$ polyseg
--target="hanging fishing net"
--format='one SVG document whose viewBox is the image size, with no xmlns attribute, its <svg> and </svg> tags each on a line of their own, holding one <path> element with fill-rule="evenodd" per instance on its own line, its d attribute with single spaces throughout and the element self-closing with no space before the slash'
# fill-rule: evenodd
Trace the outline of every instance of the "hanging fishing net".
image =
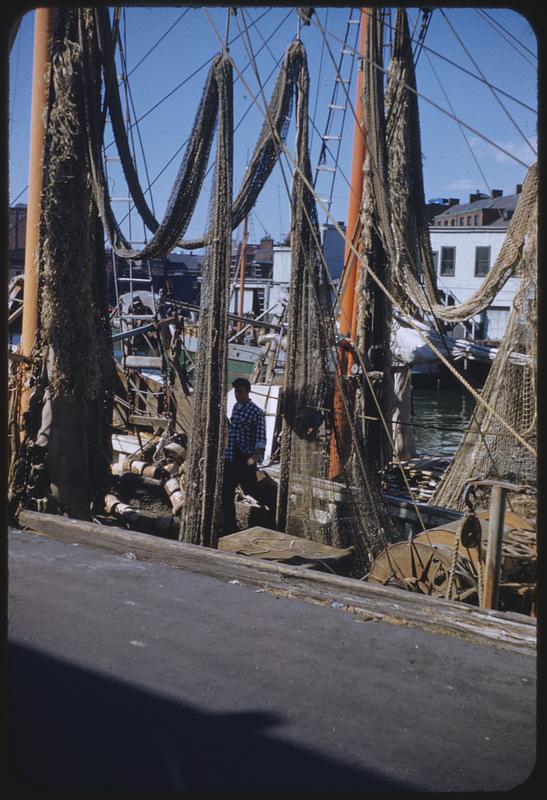
<svg viewBox="0 0 547 800">
<path fill-rule="evenodd" d="M 291 534 L 334 546 L 354 548 L 353 574 L 362 576 L 393 534 L 391 523 L 379 492 L 377 478 L 368 461 L 362 426 L 357 423 L 352 379 L 342 375 L 338 365 L 337 336 L 328 273 L 322 256 L 308 149 L 308 103 L 309 79 L 304 48 L 299 44 L 300 65 L 297 86 L 297 161 L 293 182 L 291 238 L 291 279 L 288 310 L 288 335 L 283 390 L 283 421 L 277 511 L 277 527 Z M 346 452 L 340 428 L 335 422 L 332 410 L 335 397 L 344 410 L 343 416 L 351 438 L 351 453 Z"/>
<path fill-rule="evenodd" d="M 180 538 L 187 542 L 215 547 L 221 526 L 221 498 L 226 432 L 226 394 L 228 318 L 227 309 L 231 254 L 231 229 L 233 145 L 233 107 L 231 62 L 227 56 L 218 56 L 213 73 L 218 95 L 219 122 L 218 126 L 215 182 L 210 214 L 213 235 L 203 270 L 200 307 L 200 334 L 195 366 L 192 404 L 194 409 L 186 468 L 186 500 L 182 514 Z"/>
<path fill-rule="evenodd" d="M 141 251 L 133 250 L 120 229 L 110 205 L 109 193 L 100 151 L 100 128 L 98 119 L 90 121 L 90 143 L 95 196 L 114 250 L 121 258 L 144 259 L 166 254 L 175 246 L 193 250 L 206 247 L 215 235 L 211 229 L 198 239 L 187 240 L 183 238 L 202 188 L 215 129 L 218 101 L 213 64 L 210 69 L 180 167 L 161 223 L 157 221 L 147 204 L 130 150 L 116 81 L 110 79 L 114 57 L 108 9 L 96 9 L 100 48 L 105 83 L 108 87 L 107 102 L 115 139 L 129 190 L 137 211 L 155 236 Z M 253 207 L 279 157 L 281 144 L 285 141 L 290 121 L 295 77 L 298 66 L 297 48 L 293 42 L 287 49 L 265 116 L 265 120 L 239 189 L 233 201 L 232 230 L 237 228 Z"/>
<path fill-rule="evenodd" d="M 68 512 L 72 517 L 89 518 L 92 498 L 107 482 L 112 454 L 110 440 L 112 359 L 111 334 L 106 307 L 106 279 L 102 231 L 90 190 L 81 84 L 84 68 L 93 80 L 89 100 L 99 105 L 96 63 L 93 57 L 93 30 L 89 13 L 82 9 L 58 9 L 54 31 L 49 96 L 47 112 L 38 258 L 37 334 L 32 354 L 31 387 L 28 410 L 24 415 L 24 437 L 13 472 L 11 498 L 13 510 L 23 506 Z"/>
<path fill-rule="evenodd" d="M 393 253 L 392 278 L 392 289 L 401 309 L 414 314 L 422 309 L 423 301 L 418 305 L 412 301 L 412 290 L 414 283 L 409 287 L 406 275 L 412 274 L 419 282 L 422 275 L 427 303 L 438 304 L 436 280 L 425 208 L 419 114 L 414 63 L 406 9 L 398 9 L 397 14 L 392 56 L 389 67 L 389 77 L 386 93 L 386 125 L 387 173 L 391 211 L 390 220 L 383 221 L 391 225 L 395 249 Z"/>
<path fill-rule="evenodd" d="M 534 487 L 537 482 L 536 440 L 537 434 L 537 205 L 527 223 L 529 232 L 525 239 L 518 274 L 520 281 L 505 333 L 480 397 L 495 410 L 496 416 L 478 401 L 451 467 L 436 490 L 431 502 L 456 508 L 463 508 L 462 493 L 466 481 L 473 479 L 498 479 Z M 510 426 L 511 430 L 500 423 L 497 414 Z"/>
</svg>

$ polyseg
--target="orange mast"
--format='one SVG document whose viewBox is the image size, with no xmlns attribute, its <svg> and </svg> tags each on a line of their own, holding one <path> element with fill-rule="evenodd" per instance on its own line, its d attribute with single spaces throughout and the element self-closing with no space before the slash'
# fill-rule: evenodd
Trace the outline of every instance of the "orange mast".
<svg viewBox="0 0 547 800">
<path fill-rule="evenodd" d="M 27 208 L 24 275 L 24 299 L 21 344 L 21 351 L 24 356 L 30 356 L 35 340 L 38 311 L 38 266 L 37 262 L 39 241 L 43 159 L 45 138 L 44 110 L 48 101 L 51 48 L 56 8 L 35 8 L 33 82 L 31 117 L 31 135 L 29 161 L 29 186 Z M 27 410 L 30 392 L 24 380 L 21 398 L 21 415 Z"/>
<path fill-rule="evenodd" d="M 353 248 L 358 249 L 361 230 L 360 209 L 363 187 L 363 167 L 366 155 L 366 136 L 363 101 L 363 80 L 364 58 L 368 21 L 368 9 L 361 8 L 360 53 L 361 62 L 357 77 L 354 132 L 352 158 L 352 169 L 349 199 L 346 237 L 339 318 L 339 331 L 341 336 L 349 337 L 351 343 L 355 341 L 357 321 L 357 296 L 355 291 L 360 271 L 359 259 L 355 256 Z M 329 477 L 333 478 L 340 474 L 343 465 L 341 458 L 349 454 L 350 445 L 349 432 L 341 395 L 341 383 L 345 376 L 350 375 L 353 362 L 352 353 L 339 350 L 339 365 L 333 401 L 334 421 L 335 431 L 331 439 Z"/>
</svg>

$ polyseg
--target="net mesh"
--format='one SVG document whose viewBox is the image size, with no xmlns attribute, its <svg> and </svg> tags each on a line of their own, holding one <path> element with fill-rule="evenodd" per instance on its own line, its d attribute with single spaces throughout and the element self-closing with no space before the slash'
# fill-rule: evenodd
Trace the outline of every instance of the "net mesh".
<svg viewBox="0 0 547 800">
<path fill-rule="evenodd" d="M 144 259 L 166 254 L 175 246 L 193 250 L 206 247 L 215 235 L 209 230 L 201 238 L 189 240 L 183 238 L 202 187 L 213 137 L 218 102 L 213 64 L 209 72 L 189 140 L 161 224 L 156 220 L 146 201 L 131 154 L 116 81 L 109 81 L 107 99 L 114 135 L 128 187 L 137 211 L 155 236 L 141 251 L 132 249 L 119 227 L 111 207 L 100 151 L 100 127 L 97 120 L 92 120 L 90 146 L 91 150 L 96 198 L 114 250 L 121 258 Z M 236 229 L 253 207 L 279 157 L 281 143 L 285 141 L 290 121 L 298 48 L 293 42 L 287 49 L 266 113 L 266 117 L 240 187 L 233 201 L 232 229 Z M 107 8 L 96 10 L 100 49 L 106 83 L 113 62 L 112 39 Z"/>
<path fill-rule="evenodd" d="M 84 64 L 92 80 L 90 99 L 98 106 L 99 97 L 93 45 L 93 29 L 89 13 L 82 9 L 62 9 L 57 13 L 53 40 L 46 127 L 40 221 L 40 237 L 37 258 L 38 283 L 36 340 L 32 351 L 31 390 L 28 410 L 24 415 L 24 437 L 13 472 L 11 491 L 12 509 L 40 500 L 50 502 L 50 510 L 66 510 L 74 517 L 89 517 L 92 497 L 107 482 L 112 453 L 110 439 L 112 354 L 110 329 L 106 304 L 103 234 L 91 196 L 81 89 Z"/>
<path fill-rule="evenodd" d="M 494 264 L 478 290 L 460 304 L 447 307 L 438 302 L 424 199 L 415 75 L 406 11 L 398 9 L 395 40 L 386 96 L 387 114 L 385 136 L 387 155 L 373 143 L 379 123 L 374 120 L 372 125 L 367 127 L 367 143 L 372 142 L 369 152 L 375 200 L 379 211 L 379 234 L 391 264 L 392 290 L 400 308 L 414 315 L 424 313 L 446 322 L 464 321 L 482 312 L 489 306 L 519 265 L 525 240 L 530 233 L 538 185 L 537 163 L 530 167 L 523 184 L 523 189 L 502 246 Z M 373 43 L 381 34 L 376 9 L 370 13 L 369 29 L 375 33 L 368 37 L 367 63 L 381 65 L 381 50 Z M 369 85 L 372 90 L 381 83 L 379 68 L 364 71 L 377 73 L 370 78 Z"/>
<path fill-rule="evenodd" d="M 430 242 L 428 222 L 425 211 L 425 196 L 423 179 L 418 98 L 412 89 L 416 89 L 415 69 L 406 9 L 398 9 L 397 14 L 392 56 L 389 67 L 389 76 L 386 93 L 386 132 L 388 181 L 394 246 L 392 273 L 392 289 L 401 309 L 413 314 L 422 310 L 423 301 L 418 305 L 414 302 L 408 286 L 407 275 L 423 276 L 425 295 L 423 299 L 432 304 L 438 304 L 436 279 Z"/>
<path fill-rule="evenodd" d="M 362 428 L 356 422 L 357 408 L 351 378 L 346 378 L 338 368 L 337 335 L 333 316 L 328 275 L 321 252 L 316 207 L 310 187 L 312 183 L 308 146 L 308 102 L 309 80 L 305 51 L 300 44 L 300 64 L 297 86 L 297 164 L 293 181 L 291 240 L 291 279 L 288 310 L 288 335 L 283 390 L 283 421 L 277 511 L 277 525 L 288 533 L 335 546 L 354 548 L 353 574 L 362 576 L 393 533 L 391 523 L 379 492 L 377 478 L 371 466 Z M 332 410 L 335 394 L 341 403 L 352 443 L 351 454 L 347 457 L 342 433 L 335 422 Z"/>
<path fill-rule="evenodd" d="M 192 403 L 194 409 L 186 468 L 186 501 L 181 519 L 180 538 L 187 542 L 215 547 L 221 523 L 221 490 L 223 474 L 226 421 L 227 333 L 228 327 L 227 306 L 231 253 L 231 228 L 233 144 L 233 107 L 231 62 L 227 56 L 220 56 L 215 66 L 214 75 L 219 101 L 219 120 L 217 142 L 215 182 L 210 213 L 213 236 L 202 274 L 199 345 L 196 357 Z"/>
<path fill-rule="evenodd" d="M 532 209 L 518 273 L 520 281 L 505 333 L 481 395 L 497 412 L 532 448 L 536 447 L 537 423 L 537 205 Z M 535 456 L 522 444 L 481 404 L 477 403 L 466 432 L 456 454 L 452 465 L 437 488 L 431 503 L 463 509 L 462 492 L 466 481 L 473 479 L 500 479 L 519 484 L 535 487 L 537 482 L 537 465 Z"/>
</svg>

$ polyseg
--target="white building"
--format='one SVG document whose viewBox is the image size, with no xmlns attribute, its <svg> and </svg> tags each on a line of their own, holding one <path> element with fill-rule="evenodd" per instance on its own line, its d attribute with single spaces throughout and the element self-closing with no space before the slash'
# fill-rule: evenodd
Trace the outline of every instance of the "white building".
<svg viewBox="0 0 547 800">
<path fill-rule="evenodd" d="M 453 227 L 430 227 L 430 235 L 438 286 L 442 301 L 449 305 L 459 304 L 467 299 L 479 289 L 498 256 L 508 228 L 489 226 Z M 509 278 L 502 289 L 496 296 L 491 306 L 479 315 L 471 320 L 472 325 L 467 327 L 467 333 L 472 338 L 498 341 L 504 333 L 519 279 Z M 465 336 L 464 325 L 458 325 L 454 332 L 456 336 Z"/>
</svg>

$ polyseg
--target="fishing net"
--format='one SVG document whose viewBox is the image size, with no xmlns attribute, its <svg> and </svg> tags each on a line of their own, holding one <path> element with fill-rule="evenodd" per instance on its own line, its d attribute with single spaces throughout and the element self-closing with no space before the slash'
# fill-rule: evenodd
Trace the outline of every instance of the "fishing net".
<svg viewBox="0 0 547 800">
<path fill-rule="evenodd" d="M 519 265 L 525 240 L 530 235 L 538 184 L 537 164 L 530 167 L 523 184 L 523 189 L 500 251 L 493 266 L 477 291 L 461 304 L 448 307 L 438 303 L 429 234 L 425 212 L 415 75 L 406 12 L 402 8 L 398 12 L 393 57 L 389 70 L 389 78 L 386 96 L 387 111 L 386 132 L 387 156 L 382 156 L 374 146 L 369 149 L 373 155 L 371 167 L 374 183 L 374 193 L 380 213 L 380 234 L 391 263 L 392 290 L 400 308 L 414 315 L 419 312 L 431 315 L 437 319 L 453 323 L 466 320 L 480 313 L 489 306 Z M 381 52 L 377 47 L 375 56 L 369 48 L 367 59 L 369 66 L 381 66 Z M 367 129 L 367 141 L 377 133 L 377 124 L 373 119 L 371 130 Z M 378 30 L 378 26 L 374 21 L 374 9 L 369 24 Z M 381 69 L 376 68 L 368 70 L 376 73 L 380 82 Z M 374 36 L 369 36 L 369 46 L 373 47 Z M 386 174 L 383 157 L 388 165 Z"/>
<path fill-rule="evenodd" d="M 361 219 L 360 266 L 356 285 L 357 301 L 357 322 L 355 343 L 363 373 L 362 386 L 358 399 L 362 411 L 368 459 L 376 472 L 391 458 L 391 449 L 380 416 L 385 416 L 390 397 L 393 393 L 390 348 L 391 307 L 384 292 L 374 279 L 373 274 L 389 291 L 391 280 L 394 246 L 389 202 L 384 188 L 387 184 L 388 167 L 385 140 L 384 96 L 382 72 L 369 66 L 363 73 L 363 108 L 365 129 L 367 133 L 367 151 L 364 166 Z M 379 10 L 374 8 L 370 14 L 366 47 L 368 64 L 382 64 L 382 29 Z"/>
<path fill-rule="evenodd" d="M 106 308 L 106 279 L 102 231 L 91 197 L 81 101 L 81 82 L 83 61 L 94 78 L 94 102 L 98 104 L 99 98 L 89 14 L 83 10 L 63 9 L 58 11 L 54 30 L 49 102 L 47 114 L 38 260 L 38 313 L 36 342 L 32 353 L 31 392 L 28 411 L 24 414 L 24 437 L 14 471 L 11 498 L 13 508 L 41 499 L 52 510 L 68 511 L 74 517 L 89 517 L 92 497 L 108 479 L 111 451 L 109 418 L 112 410 L 110 388 L 112 369 L 111 335 Z"/>
<path fill-rule="evenodd" d="M 189 140 L 161 224 L 156 220 L 146 201 L 131 154 L 121 106 L 117 82 L 109 78 L 114 58 L 108 9 L 96 9 L 101 54 L 105 79 L 108 88 L 107 99 L 115 139 L 128 187 L 137 211 L 155 236 L 142 251 L 133 250 L 121 232 L 110 205 L 109 194 L 100 152 L 101 137 L 99 119 L 92 120 L 90 131 L 95 194 L 113 248 L 118 255 L 125 258 L 144 259 L 166 254 L 175 246 L 193 250 L 207 246 L 213 238 L 213 231 L 208 231 L 202 238 L 190 240 L 182 239 L 189 223 L 202 187 L 215 128 L 218 100 L 213 64 L 209 72 Z M 237 228 L 253 207 L 279 157 L 281 143 L 285 141 L 290 122 L 293 96 L 292 87 L 298 66 L 295 43 L 288 46 L 269 104 L 265 113 L 266 118 L 241 184 L 233 203 L 232 230 Z"/>
<path fill-rule="evenodd" d="M 425 288 L 425 297 L 428 303 L 438 304 L 436 280 L 431 248 L 428 223 L 425 211 L 425 196 L 423 180 L 419 114 L 414 63 L 406 9 L 398 9 L 392 55 L 389 67 L 389 78 L 386 91 L 386 135 L 389 195 L 391 210 L 391 224 L 395 249 L 391 273 L 393 292 L 402 310 L 414 314 L 421 310 L 422 303 L 416 305 L 412 300 L 412 286 L 408 287 L 406 277 L 409 273 L 419 279 L 422 274 Z"/>
<path fill-rule="evenodd" d="M 337 338 L 330 294 L 328 274 L 321 252 L 316 207 L 311 187 L 312 181 L 308 147 L 308 106 L 309 78 L 304 47 L 298 42 L 299 68 L 297 86 L 297 163 L 293 181 L 291 236 L 291 279 L 288 309 L 288 334 L 283 389 L 283 420 L 276 525 L 287 533 L 334 546 L 354 548 L 353 574 L 362 575 L 393 534 L 390 521 L 379 492 L 377 479 L 367 460 L 363 431 L 356 421 L 355 393 L 350 380 L 342 376 L 338 367 Z M 343 408 L 353 447 L 349 457 L 345 454 L 341 433 L 334 421 L 332 410 L 335 393 Z"/>
<path fill-rule="evenodd" d="M 529 232 L 525 239 L 518 273 L 520 281 L 504 336 L 482 391 L 481 396 L 513 430 L 520 435 L 528 447 L 520 441 L 481 403 L 477 403 L 463 439 L 457 451 L 452 465 L 437 488 L 431 503 L 462 509 L 462 492 L 466 481 L 473 479 L 498 479 L 534 487 L 537 481 L 537 463 L 535 454 L 537 430 L 537 206 L 534 206 L 527 224 Z"/>
<path fill-rule="evenodd" d="M 227 333 L 228 329 L 227 303 L 231 260 L 231 224 L 233 145 L 233 107 L 231 62 L 227 56 L 219 56 L 215 64 L 213 75 L 219 103 L 219 120 L 217 142 L 215 184 L 210 214 L 213 236 L 202 274 L 199 343 L 195 363 L 192 403 L 194 409 L 186 468 L 186 499 L 181 520 L 180 538 L 186 542 L 216 547 L 221 517 L 221 492 L 223 473 L 226 426 Z"/>
</svg>

